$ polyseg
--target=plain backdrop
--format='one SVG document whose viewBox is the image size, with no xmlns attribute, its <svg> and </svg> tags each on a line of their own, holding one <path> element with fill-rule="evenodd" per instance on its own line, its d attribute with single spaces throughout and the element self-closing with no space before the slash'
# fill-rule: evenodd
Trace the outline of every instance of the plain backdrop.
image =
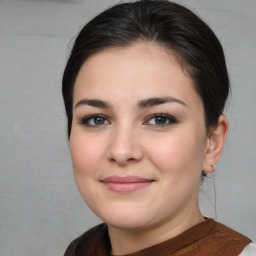
<svg viewBox="0 0 256 256">
<path fill-rule="evenodd" d="M 0 0 L 0 256 L 22 255 L 27 256 L 43 256 L 62 255 L 70 241 L 100 221 L 88 209 L 80 197 L 74 181 L 66 131 L 66 119 L 61 94 L 61 83 L 62 73 L 72 44 L 71 40 L 88 20 L 109 6 L 117 2 L 113 0 L 87 0 L 58 0 L 52 1 Z M 216 206 L 214 195 L 214 187 L 211 181 L 203 187 L 206 191 L 202 193 L 202 204 L 205 214 L 216 217 L 215 208 L 217 213 L 217 220 L 235 229 L 256 240 L 256 112 L 256 0 L 182 0 L 177 2 L 182 3 L 200 16 L 213 28 L 223 45 L 225 52 L 232 85 L 232 96 L 225 112 L 230 121 L 230 129 L 222 160 L 217 164 L 216 185 Z"/>
</svg>

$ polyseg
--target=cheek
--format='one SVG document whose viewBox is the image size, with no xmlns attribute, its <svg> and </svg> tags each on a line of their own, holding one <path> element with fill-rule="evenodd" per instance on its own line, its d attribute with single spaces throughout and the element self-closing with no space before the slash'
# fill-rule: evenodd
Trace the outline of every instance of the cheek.
<svg viewBox="0 0 256 256">
<path fill-rule="evenodd" d="M 171 137 L 164 140 L 158 140 L 154 142 L 153 141 L 154 148 L 151 148 L 150 152 L 149 153 L 150 158 L 158 170 L 166 172 L 172 171 L 173 173 L 176 169 L 177 171 L 178 166 L 186 162 L 185 160 L 187 156 L 186 157 L 186 153 L 184 149 L 184 142 L 178 138 L 176 137 Z"/>
<path fill-rule="evenodd" d="M 74 130 L 71 134 L 70 139 L 70 148 L 73 166 L 74 172 L 76 176 L 79 175 L 88 175 L 92 174 L 99 164 L 104 150 L 104 144 L 102 141 L 100 144 L 96 136 L 86 136 L 81 132 L 75 132 Z"/>
<path fill-rule="evenodd" d="M 94 211 L 95 204 L 99 199 L 100 194 L 97 189 L 94 182 L 97 182 L 98 174 L 97 170 L 99 170 L 102 163 L 102 157 L 105 153 L 104 152 L 104 146 L 103 139 L 99 140 L 99 137 L 93 136 L 93 134 L 85 136 L 84 132 L 79 129 L 75 129 L 71 132 L 70 141 L 70 148 L 72 161 L 75 180 L 79 191 L 82 197 L 88 206 Z"/>
<path fill-rule="evenodd" d="M 171 174 L 178 173 L 179 177 L 183 172 L 186 176 L 188 171 L 192 171 L 199 172 L 202 167 L 202 163 L 204 156 L 203 151 L 204 153 L 203 141 L 202 136 L 197 136 L 197 133 L 192 133 L 188 131 L 183 132 L 170 134 L 165 136 L 159 136 L 151 140 L 151 142 L 154 147 L 150 147 L 148 153 L 149 157 L 159 171 L 171 173 Z"/>
</svg>

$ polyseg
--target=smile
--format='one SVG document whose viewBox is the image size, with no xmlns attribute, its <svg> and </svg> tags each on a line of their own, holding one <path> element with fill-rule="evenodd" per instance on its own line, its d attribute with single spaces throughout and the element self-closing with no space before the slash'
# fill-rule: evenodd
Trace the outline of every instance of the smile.
<svg viewBox="0 0 256 256">
<path fill-rule="evenodd" d="M 140 189 L 144 188 L 150 185 L 155 181 L 153 180 L 147 179 L 135 176 L 127 176 L 123 177 L 117 176 L 111 176 L 102 180 L 102 182 L 108 190 L 119 193 L 127 193 L 139 190 Z"/>
</svg>

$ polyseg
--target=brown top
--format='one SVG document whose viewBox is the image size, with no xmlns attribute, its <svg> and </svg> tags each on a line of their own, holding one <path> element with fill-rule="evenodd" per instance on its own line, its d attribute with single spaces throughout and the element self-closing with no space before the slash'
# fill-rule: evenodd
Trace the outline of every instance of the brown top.
<svg viewBox="0 0 256 256">
<path fill-rule="evenodd" d="M 179 235 L 162 243 L 155 245 L 134 253 L 123 255 L 124 256 L 167 256 L 178 255 L 189 256 L 193 255 L 198 256 L 237 256 L 242 251 L 245 246 L 251 242 L 250 239 L 229 228 L 222 224 L 214 221 L 213 219 L 208 219 L 205 221 L 198 224 Z M 72 242 L 67 249 L 64 256 L 111 256 L 111 247 L 106 224 L 101 224 L 88 231 L 83 235 Z"/>
</svg>

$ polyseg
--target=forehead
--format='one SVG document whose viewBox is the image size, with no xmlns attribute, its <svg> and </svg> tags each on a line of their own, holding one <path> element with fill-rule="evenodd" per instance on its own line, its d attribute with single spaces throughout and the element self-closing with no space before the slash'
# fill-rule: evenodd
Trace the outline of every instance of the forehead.
<svg viewBox="0 0 256 256">
<path fill-rule="evenodd" d="M 176 57 L 172 52 L 154 43 L 146 42 L 148 43 L 140 42 L 135 44 L 123 47 L 111 47 L 97 53 L 89 57 L 82 66 L 75 81 L 74 96 L 74 101 L 82 97 L 108 97 L 113 98 L 118 95 L 126 96 L 138 100 L 146 97 L 159 96 L 165 96 L 166 93 L 171 93 L 172 96 L 186 98 L 196 93 L 192 80 L 184 71 Z"/>
</svg>

